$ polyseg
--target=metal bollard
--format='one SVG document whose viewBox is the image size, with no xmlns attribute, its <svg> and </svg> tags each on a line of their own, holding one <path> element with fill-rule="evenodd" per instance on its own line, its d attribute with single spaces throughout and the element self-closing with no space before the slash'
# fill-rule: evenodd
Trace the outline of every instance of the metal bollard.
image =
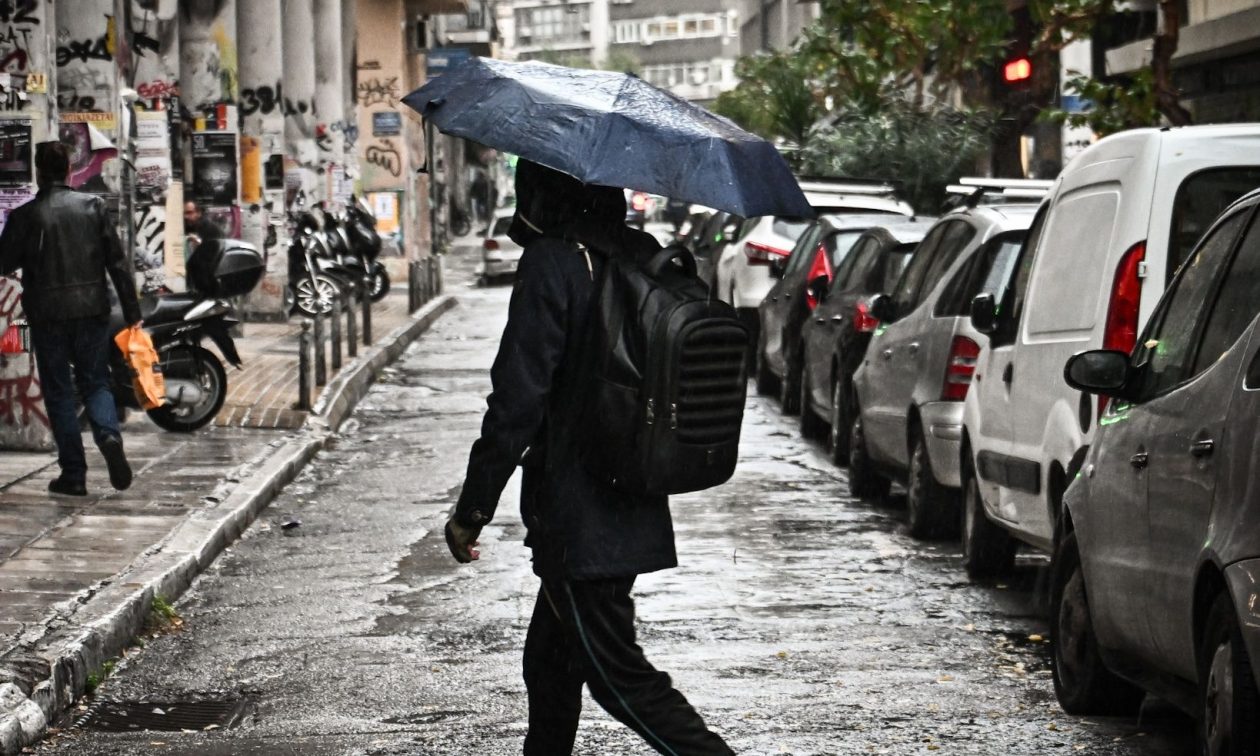
<svg viewBox="0 0 1260 756">
<path fill-rule="evenodd" d="M 331 316 L 331 368 L 334 374 L 341 369 L 342 363 L 341 327 L 342 307 L 341 293 L 339 292 L 333 296 Z"/>
<path fill-rule="evenodd" d="M 362 341 L 365 346 L 372 344 L 372 325 L 371 312 L 372 300 L 370 295 L 372 278 L 369 276 L 365 278 L 363 286 L 366 293 L 361 299 L 362 311 Z"/>
<path fill-rule="evenodd" d="M 306 411 L 311 410 L 311 397 L 310 374 L 311 325 L 309 321 L 302 321 L 298 344 L 299 353 L 298 368 L 299 372 L 298 393 L 298 398 L 296 409 Z"/>
<path fill-rule="evenodd" d="M 314 316 L 313 320 L 314 364 L 315 386 L 324 386 L 327 382 L 327 370 L 323 321 L 323 314 L 317 311 Z"/>
<path fill-rule="evenodd" d="M 434 265 L 436 274 L 435 281 L 435 289 L 434 296 L 440 296 L 444 288 L 444 275 L 443 258 L 440 256 L 435 258 Z"/>
<path fill-rule="evenodd" d="M 433 294 L 434 277 L 433 260 L 432 256 L 425 258 L 425 300 L 426 304 L 432 298 Z"/>
<path fill-rule="evenodd" d="M 349 358 L 355 358 L 357 354 L 357 330 L 356 317 L 357 297 L 362 297 L 366 290 L 360 285 L 351 284 L 351 288 L 348 293 L 349 299 L 346 309 L 347 341 L 347 353 Z"/>
<path fill-rule="evenodd" d="M 416 266 L 414 261 L 408 261 L 407 270 L 408 268 L 408 279 L 407 283 L 408 295 L 408 314 L 413 313 L 418 309 L 416 293 Z"/>
</svg>

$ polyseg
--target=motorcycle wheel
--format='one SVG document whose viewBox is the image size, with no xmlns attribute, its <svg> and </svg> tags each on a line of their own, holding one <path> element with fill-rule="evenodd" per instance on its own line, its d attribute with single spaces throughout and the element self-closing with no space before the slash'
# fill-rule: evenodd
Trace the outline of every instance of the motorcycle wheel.
<svg viewBox="0 0 1260 756">
<path fill-rule="evenodd" d="M 388 274 L 384 267 L 376 267 L 373 272 L 371 284 L 370 298 L 372 302 L 378 302 L 385 298 L 389 292 L 391 287 L 391 282 Z"/>
<path fill-rule="evenodd" d="M 332 303 L 335 296 L 340 296 L 342 289 L 340 282 L 334 277 L 324 274 L 318 274 L 313 283 L 308 275 L 300 279 L 294 288 L 294 309 L 304 316 L 313 318 L 317 312 L 321 314 L 329 314 L 332 310 Z"/>
<path fill-rule="evenodd" d="M 201 401 L 191 405 L 167 405 L 146 412 L 161 429 L 177 432 L 191 432 L 208 424 L 217 414 L 225 402 L 227 391 L 227 376 L 221 361 L 211 352 L 199 346 L 182 346 L 170 350 L 163 356 L 162 367 L 165 380 L 177 379 L 196 381 L 203 393 Z"/>
</svg>

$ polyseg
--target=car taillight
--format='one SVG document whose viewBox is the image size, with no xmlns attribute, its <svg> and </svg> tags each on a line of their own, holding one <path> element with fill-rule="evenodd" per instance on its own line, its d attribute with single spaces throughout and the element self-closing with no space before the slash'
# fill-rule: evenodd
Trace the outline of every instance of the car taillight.
<svg viewBox="0 0 1260 756">
<path fill-rule="evenodd" d="M 973 378 L 980 347 L 974 340 L 963 336 L 955 336 L 951 344 L 942 392 L 942 401 L 961 401 L 965 399 Z"/>
<path fill-rule="evenodd" d="M 1140 269 L 1145 257 L 1145 240 L 1135 244 L 1125 252 L 1118 264 L 1113 281 L 1103 336 L 1102 349 L 1131 353 L 1136 343 L 1140 308 L 1141 288 Z M 1100 417 L 1109 399 L 1100 395 L 1097 409 Z"/>
<path fill-rule="evenodd" d="M 745 254 L 750 265 L 768 265 L 774 261 L 780 261 L 789 257 L 790 251 L 781 249 L 757 242 L 746 242 L 744 246 Z"/>
<path fill-rule="evenodd" d="M 809 311 L 813 311 L 821 301 L 815 282 L 821 279 L 824 287 L 832 281 L 832 271 L 830 261 L 824 246 L 820 244 L 815 253 L 814 259 L 806 278 L 806 300 Z"/>
<path fill-rule="evenodd" d="M 494 251 L 499 250 L 500 246 L 496 240 L 492 239 L 486 239 L 483 243 L 483 247 L 485 251 Z"/>
<path fill-rule="evenodd" d="M 879 327 L 879 320 L 871 314 L 868 302 L 857 302 L 856 309 L 853 321 L 853 325 L 856 332 L 861 333 L 872 333 Z"/>
</svg>

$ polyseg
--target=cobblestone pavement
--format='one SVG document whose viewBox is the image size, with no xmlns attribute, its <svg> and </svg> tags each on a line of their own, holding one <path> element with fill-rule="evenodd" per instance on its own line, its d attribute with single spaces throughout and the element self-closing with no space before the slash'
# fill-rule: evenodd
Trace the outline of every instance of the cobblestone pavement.
<svg viewBox="0 0 1260 756">
<path fill-rule="evenodd" d="M 105 733 L 71 726 L 38 750 L 46 754 L 414 754 L 490 756 L 519 753 L 527 711 L 518 660 L 536 589 L 510 489 L 495 523 L 484 531 L 481 562 L 459 567 L 448 556 L 439 529 L 457 494 L 467 450 L 477 431 L 508 290 L 460 290 L 461 306 L 442 319 L 370 393 L 347 428 L 177 606 L 185 626 L 136 649 L 99 691 L 100 698 L 135 702 L 164 711 L 172 701 L 244 697 L 251 706 L 240 727 L 193 732 Z M 1039 605 L 1045 567 L 1029 558 L 1005 585 L 976 586 L 966 581 L 953 544 L 923 545 L 905 534 L 900 507 L 861 504 L 846 498 L 844 477 L 767 399 L 751 398 L 737 477 L 722 488 L 673 500 L 681 568 L 639 579 L 639 639 L 652 657 L 740 754 L 1157 754 L 1187 753 L 1189 723 L 1157 702 L 1148 702 L 1142 721 L 1066 717 L 1054 701 Z M 588 701 L 576 754 L 643 754 L 649 749 Z"/>
</svg>

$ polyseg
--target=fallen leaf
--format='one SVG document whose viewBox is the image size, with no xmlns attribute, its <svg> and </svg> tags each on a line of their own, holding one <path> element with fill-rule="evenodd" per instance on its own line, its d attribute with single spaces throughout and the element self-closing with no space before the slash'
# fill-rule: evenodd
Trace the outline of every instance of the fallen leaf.
<svg viewBox="0 0 1260 756">
<path fill-rule="evenodd" d="M 1044 638 L 1039 634 L 1033 634 L 1028 636 L 1028 641 L 1035 643 L 1039 643 L 1044 642 Z"/>
<path fill-rule="evenodd" d="M 938 680 L 938 682 L 950 682 L 954 681 L 954 676 L 947 674 L 941 676 Z"/>
<path fill-rule="evenodd" d="M 780 651 L 775 655 L 780 659 L 785 659 L 788 657 L 788 653 L 785 651 Z"/>
</svg>

